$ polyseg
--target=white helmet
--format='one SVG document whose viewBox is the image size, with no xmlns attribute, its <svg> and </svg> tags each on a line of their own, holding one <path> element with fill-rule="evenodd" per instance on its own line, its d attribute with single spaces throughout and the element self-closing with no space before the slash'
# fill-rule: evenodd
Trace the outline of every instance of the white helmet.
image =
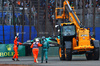
<svg viewBox="0 0 100 66">
<path fill-rule="evenodd" d="M 39 41 L 38 37 L 35 41 Z"/>
<path fill-rule="evenodd" d="M 20 39 L 19 38 L 18 36 L 15 36 L 15 40 L 16 38 Z"/>
<path fill-rule="evenodd" d="M 15 40 L 17 37 L 18 36 L 15 36 Z"/>
</svg>

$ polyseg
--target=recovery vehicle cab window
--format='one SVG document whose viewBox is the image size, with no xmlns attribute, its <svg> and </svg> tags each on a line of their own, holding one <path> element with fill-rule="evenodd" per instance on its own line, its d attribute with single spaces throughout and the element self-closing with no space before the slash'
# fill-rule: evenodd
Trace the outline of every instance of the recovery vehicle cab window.
<svg viewBox="0 0 100 66">
<path fill-rule="evenodd" d="M 75 35 L 75 26 L 63 26 L 63 36 L 70 36 Z"/>
</svg>

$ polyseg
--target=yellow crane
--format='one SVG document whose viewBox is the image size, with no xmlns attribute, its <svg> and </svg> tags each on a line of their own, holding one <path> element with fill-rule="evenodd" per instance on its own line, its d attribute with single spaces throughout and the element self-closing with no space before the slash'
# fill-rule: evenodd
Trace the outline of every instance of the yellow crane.
<svg viewBox="0 0 100 66">
<path fill-rule="evenodd" d="M 63 7 L 61 8 L 56 8 L 55 10 L 56 16 L 55 14 L 56 19 L 64 19 L 65 21 L 58 26 L 59 27 L 58 31 L 59 29 L 59 35 L 57 35 L 61 38 L 57 38 L 57 39 L 59 46 L 59 54 L 60 60 L 72 60 L 72 55 L 75 54 L 86 54 L 87 61 L 88 60 L 99 60 L 99 41 L 97 40 L 94 39 L 96 38 L 90 38 L 90 33 L 89 35 L 90 31 L 89 28 L 84 28 L 80 23 L 80 21 L 76 14 L 75 9 L 74 11 L 74 7 L 71 7 L 68 0 L 67 0 L 63 2 Z M 62 10 L 62 14 L 60 15 L 59 16 L 57 11 L 61 9 Z M 67 21 L 65 20 L 67 19 Z"/>
</svg>

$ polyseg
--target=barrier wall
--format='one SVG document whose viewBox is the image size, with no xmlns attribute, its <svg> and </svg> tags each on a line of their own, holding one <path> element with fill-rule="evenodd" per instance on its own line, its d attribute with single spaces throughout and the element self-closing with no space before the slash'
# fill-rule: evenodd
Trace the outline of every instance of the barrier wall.
<svg viewBox="0 0 100 66">
<path fill-rule="evenodd" d="M 5 42 L 5 44 L 13 44 L 14 38 L 14 26 L 10 25 L 9 26 L 5 25 L 4 28 Z M 24 26 L 24 39 L 23 39 L 25 43 L 27 40 L 29 40 L 29 29 L 30 31 L 29 26 Z M 16 34 L 18 31 L 19 35 L 19 40 L 21 43 L 22 33 L 22 26 L 16 26 Z M 31 39 L 33 39 L 37 36 L 37 32 L 34 27 L 33 25 L 31 28 Z M 3 29 L 1 24 L 0 27 L 0 43 L 3 44 Z"/>
<path fill-rule="evenodd" d="M 96 27 L 95 30 L 95 39 L 100 41 L 100 27 Z M 93 28 L 91 26 L 90 28 L 90 32 L 93 32 Z"/>
<path fill-rule="evenodd" d="M 13 49 L 13 44 L 0 44 L 0 57 L 12 57 L 15 53 Z M 25 46 L 19 45 L 18 50 L 18 54 L 19 52 L 18 56 L 25 56 Z"/>
<path fill-rule="evenodd" d="M 0 57 L 12 57 L 14 55 L 13 44 L 0 44 Z M 59 56 L 59 47 L 50 47 L 48 51 L 48 56 L 53 57 L 51 56 L 55 57 L 53 56 Z M 28 56 L 32 56 L 32 50 L 31 52 L 27 49 L 28 50 L 25 50 L 25 46 L 19 45 L 18 50 L 19 57 L 20 56 L 27 56 L 26 52 L 27 51 L 31 53 L 28 55 Z M 42 51 L 42 47 L 40 47 L 39 50 L 39 55 L 37 56 L 41 57 Z M 84 55 L 73 55 L 76 56 L 86 56 Z M 33 49 L 29 49 L 31 50 Z"/>
</svg>

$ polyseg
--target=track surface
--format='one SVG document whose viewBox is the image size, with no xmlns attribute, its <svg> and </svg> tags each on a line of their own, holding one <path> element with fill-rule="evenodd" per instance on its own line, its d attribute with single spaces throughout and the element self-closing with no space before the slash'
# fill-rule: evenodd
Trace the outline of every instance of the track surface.
<svg viewBox="0 0 100 66">
<path fill-rule="evenodd" d="M 0 58 L 0 66 L 100 66 L 100 60 L 93 60 L 87 61 L 85 57 L 86 56 L 74 56 L 72 60 L 73 61 L 61 61 L 60 62 L 59 57 L 49 57 L 48 63 L 45 63 L 45 60 L 44 63 L 41 63 L 41 58 L 40 57 L 38 58 L 39 62 L 38 64 L 34 63 L 33 57 L 31 56 L 28 56 L 24 57 L 19 57 L 19 60 L 21 61 L 14 61 L 10 60 L 13 58 L 11 57 Z"/>
</svg>

